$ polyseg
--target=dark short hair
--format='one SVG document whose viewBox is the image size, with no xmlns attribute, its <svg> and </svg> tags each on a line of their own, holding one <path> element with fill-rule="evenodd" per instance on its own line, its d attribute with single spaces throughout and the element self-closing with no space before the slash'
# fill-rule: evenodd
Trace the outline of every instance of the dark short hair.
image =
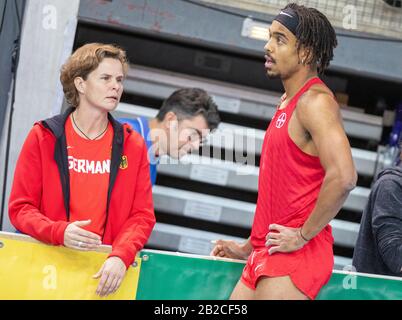
<svg viewBox="0 0 402 320">
<path fill-rule="evenodd" d="M 333 51 L 337 44 L 336 34 L 334 29 L 326 16 L 314 8 L 310 8 L 294 3 L 289 3 L 284 9 L 289 8 L 293 9 L 298 16 L 299 22 L 296 29 L 297 49 L 298 51 L 302 46 L 311 51 L 306 61 L 309 64 L 316 64 L 318 73 L 323 73 L 325 69 L 329 66 L 330 62 L 333 58 Z"/>
<path fill-rule="evenodd" d="M 156 117 L 159 121 L 163 121 L 167 113 L 171 112 L 175 113 L 179 120 L 189 119 L 199 115 L 203 115 L 207 123 L 210 130 L 216 129 L 220 123 L 220 119 L 217 106 L 210 95 L 209 96 L 205 90 L 198 88 L 184 88 L 175 91 L 164 101 Z"/>
</svg>

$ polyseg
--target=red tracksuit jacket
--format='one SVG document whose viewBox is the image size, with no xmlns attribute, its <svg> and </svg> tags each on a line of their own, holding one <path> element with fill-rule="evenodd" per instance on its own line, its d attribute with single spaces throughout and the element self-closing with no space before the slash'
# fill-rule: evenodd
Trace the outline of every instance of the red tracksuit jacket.
<svg viewBox="0 0 402 320">
<path fill-rule="evenodd" d="M 9 201 L 9 216 L 12 223 L 18 230 L 48 244 L 59 245 L 64 245 L 64 232 L 69 222 L 69 213 L 70 193 L 66 141 L 64 126 L 67 118 L 74 109 L 69 109 L 65 113 L 35 124 L 28 136 L 23 146 L 16 166 L 13 185 Z M 107 214 L 102 243 L 112 245 L 112 253 L 108 256 L 118 256 L 123 260 L 127 267 L 134 262 L 136 253 L 143 248 L 149 237 L 155 223 L 152 196 L 152 189 L 150 179 L 146 145 L 142 137 L 127 125 L 122 125 L 109 114 L 109 120 L 112 124 L 114 131 L 107 203 Z"/>
</svg>

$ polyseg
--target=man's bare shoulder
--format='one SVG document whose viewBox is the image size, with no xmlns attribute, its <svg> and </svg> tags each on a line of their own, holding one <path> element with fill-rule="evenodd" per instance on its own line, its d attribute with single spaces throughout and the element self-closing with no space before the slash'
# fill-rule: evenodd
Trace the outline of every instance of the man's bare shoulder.
<svg viewBox="0 0 402 320">
<path fill-rule="evenodd" d="M 327 128 L 326 129 L 338 127 L 342 127 L 342 120 L 339 106 L 332 93 L 326 86 L 320 85 L 316 85 L 310 89 L 299 99 L 296 110 L 297 117 L 303 127 L 308 131 L 314 131 L 314 128 L 321 126 Z"/>
<path fill-rule="evenodd" d="M 312 113 L 317 114 L 338 114 L 340 111 L 339 106 L 332 93 L 330 89 L 323 85 L 314 85 L 305 93 L 301 96 L 298 102 L 297 107 L 297 111 L 298 115 L 303 116 L 308 116 L 312 114 Z"/>
<path fill-rule="evenodd" d="M 305 107 L 311 105 L 320 105 L 325 104 L 334 105 L 338 106 L 338 105 L 335 99 L 331 90 L 327 87 L 323 85 L 314 85 L 306 92 L 301 96 L 298 102 L 298 108 L 299 106 L 303 106 Z"/>
</svg>

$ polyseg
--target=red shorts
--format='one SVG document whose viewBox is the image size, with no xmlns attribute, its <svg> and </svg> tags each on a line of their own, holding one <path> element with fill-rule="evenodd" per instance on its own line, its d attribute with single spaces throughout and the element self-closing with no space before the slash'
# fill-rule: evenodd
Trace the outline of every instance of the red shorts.
<svg viewBox="0 0 402 320">
<path fill-rule="evenodd" d="M 332 274 L 333 265 L 334 261 L 332 248 L 333 242 L 327 240 L 322 237 L 317 237 L 312 240 L 300 250 L 290 253 L 275 253 L 269 256 L 267 247 L 254 248 L 247 261 L 240 280 L 248 287 L 255 291 L 259 279 L 264 276 L 267 277 L 276 277 L 289 276 L 296 287 L 305 295 L 310 299 L 315 299 L 321 289 L 329 280 Z"/>
</svg>

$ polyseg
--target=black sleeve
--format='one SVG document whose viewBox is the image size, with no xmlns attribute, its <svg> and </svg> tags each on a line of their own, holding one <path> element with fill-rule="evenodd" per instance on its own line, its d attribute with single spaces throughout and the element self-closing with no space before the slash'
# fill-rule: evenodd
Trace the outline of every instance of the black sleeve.
<svg viewBox="0 0 402 320">
<path fill-rule="evenodd" d="M 392 272 L 402 274 L 401 267 L 402 269 L 402 184 L 394 179 L 387 179 L 382 181 L 378 186 L 374 202 L 372 216 L 372 225 L 373 235 L 376 242 L 383 261 Z"/>
</svg>

